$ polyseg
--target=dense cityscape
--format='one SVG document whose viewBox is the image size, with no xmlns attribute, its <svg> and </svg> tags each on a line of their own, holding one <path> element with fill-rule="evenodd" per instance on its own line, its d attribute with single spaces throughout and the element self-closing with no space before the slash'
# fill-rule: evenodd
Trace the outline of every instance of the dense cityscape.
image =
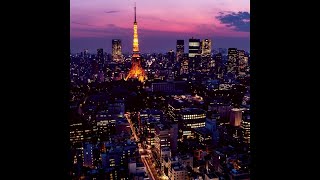
<svg viewBox="0 0 320 180">
<path fill-rule="evenodd" d="M 177 39 L 167 53 L 144 53 L 139 51 L 138 25 L 136 17 L 136 9 L 134 9 L 133 44 L 122 44 L 121 39 L 114 39 L 110 42 L 112 46 L 112 52 L 106 52 L 100 47 L 95 53 L 85 49 L 81 52 L 70 54 L 70 134 L 72 165 L 71 175 L 73 179 L 143 180 L 147 179 L 158 180 L 164 179 L 177 180 L 250 180 L 250 53 L 236 48 L 219 48 L 214 46 L 214 39 L 200 39 L 192 36 L 188 41 Z M 122 53 L 123 46 L 129 46 L 133 49 L 131 53 Z"/>
</svg>

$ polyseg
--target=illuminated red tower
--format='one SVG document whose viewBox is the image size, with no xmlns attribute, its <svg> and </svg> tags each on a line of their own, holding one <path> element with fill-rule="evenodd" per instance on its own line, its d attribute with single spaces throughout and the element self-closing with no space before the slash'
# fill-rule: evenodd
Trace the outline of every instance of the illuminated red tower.
<svg viewBox="0 0 320 180">
<path fill-rule="evenodd" d="M 137 78 L 140 82 L 144 82 L 147 78 L 146 74 L 142 67 L 141 66 L 141 62 L 139 49 L 138 36 L 137 27 L 138 29 L 136 18 L 136 6 L 135 4 L 134 11 L 134 26 L 133 47 L 132 64 L 132 66 L 130 70 L 128 75 L 125 80 L 129 79 L 130 78 Z"/>
</svg>

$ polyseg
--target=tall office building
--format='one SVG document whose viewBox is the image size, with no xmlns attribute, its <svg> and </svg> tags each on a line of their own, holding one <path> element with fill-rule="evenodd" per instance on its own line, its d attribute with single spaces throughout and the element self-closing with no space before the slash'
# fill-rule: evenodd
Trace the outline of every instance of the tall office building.
<svg viewBox="0 0 320 180">
<path fill-rule="evenodd" d="M 97 62 L 99 66 L 103 65 L 104 63 L 104 57 L 103 50 L 104 49 L 100 48 L 98 49 L 97 50 Z"/>
<path fill-rule="evenodd" d="M 70 122 L 70 141 L 73 145 L 75 143 L 79 143 L 83 142 L 84 138 L 84 130 L 83 125 L 81 121 L 82 120 L 74 120 Z"/>
<path fill-rule="evenodd" d="M 196 108 L 185 108 L 180 111 L 180 118 L 181 118 L 179 122 L 179 139 L 190 138 L 190 137 L 193 138 L 192 128 L 193 129 L 206 126 L 205 125 L 206 117 L 206 111 L 202 109 Z"/>
<path fill-rule="evenodd" d="M 238 59 L 239 57 L 240 62 L 243 61 L 243 60 L 245 56 L 245 51 L 243 50 L 237 50 L 238 54 Z"/>
<path fill-rule="evenodd" d="M 155 125 L 155 132 L 154 130 L 155 136 L 155 147 L 157 151 L 157 153 L 161 154 L 161 148 L 165 147 L 169 147 L 171 150 L 175 152 L 177 149 L 177 139 L 178 133 L 177 128 L 178 130 L 177 124 L 170 124 L 166 122 L 162 122 Z"/>
<path fill-rule="evenodd" d="M 208 39 L 205 39 L 201 41 L 201 55 L 206 57 L 210 57 L 212 48 L 212 41 Z"/>
<path fill-rule="evenodd" d="M 119 39 L 113 39 L 112 42 L 112 57 L 113 61 L 114 61 L 118 62 L 122 60 L 122 47 L 121 40 Z"/>
<path fill-rule="evenodd" d="M 215 53 L 214 59 L 215 65 L 215 69 L 218 74 L 219 72 L 218 73 L 219 70 L 220 69 L 223 67 L 222 57 L 222 54 L 221 53 L 217 53 L 216 55 Z"/>
<path fill-rule="evenodd" d="M 116 133 L 116 126 L 115 128 L 116 121 L 115 119 L 110 117 L 106 114 L 98 114 L 96 118 L 96 124 L 98 131 L 98 136 L 100 139 L 105 141 L 109 139 L 111 136 L 112 135 Z"/>
<path fill-rule="evenodd" d="M 83 54 L 84 58 L 88 58 L 88 49 L 84 49 L 84 53 Z"/>
<path fill-rule="evenodd" d="M 192 57 L 192 58 L 196 56 L 196 55 L 200 55 L 200 39 L 195 39 L 191 38 L 193 39 L 189 39 L 189 58 Z"/>
<path fill-rule="evenodd" d="M 247 54 L 245 54 L 244 59 L 244 64 L 245 66 L 249 66 L 249 55 Z"/>
<path fill-rule="evenodd" d="M 177 40 L 176 49 L 176 59 L 178 62 L 181 58 L 182 59 L 184 52 L 184 40 Z"/>
<path fill-rule="evenodd" d="M 95 76 L 97 76 L 99 72 L 99 65 L 96 59 L 93 59 L 93 61 L 91 61 L 92 74 Z"/>
<path fill-rule="evenodd" d="M 230 115 L 230 125 L 235 126 L 239 126 L 241 125 L 242 115 L 242 110 L 238 108 L 233 108 L 232 110 L 231 108 Z"/>
<path fill-rule="evenodd" d="M 174 60 L 174 52 L 175 51 L 171 50 L 167 52 L 167 57 L 169 61 L 169 62 L 173 62 Z"/>
<path fill-rule="evenodd" d="M 243 50 L 238 50 L 238 61 L 239 65 L 238 63 L 239 69 L 240 69 L 244 68 L 246 63 L 245 62 L 245 51 Z"/>
<path fill-rule="evenodd" d="M 87 142 L 83 144 L 83 154 L 82 156 L 83 166 L 88 167 L 93 167 L 93 145 L 91 143 Z"/>
<path fill-rule="evenodd" d="M 188 74 L 189 72 L 189 60 L 187 59 L 183 59 L 181 63 L 180 74 Z"/>
<path fill-rule="evenodd" d="M 243 140 L 244 143 L 250 144 L 250 114 L 247 113 L 243 115 L 241 123 L 242 132 Z"/>
<path fill-rule="evenodd" d="M 228 72 L 236 72 L 237 70 L 238 57 L 238 53 L 237 48 L 229 48 L 228 51 Z"/>
</svg>

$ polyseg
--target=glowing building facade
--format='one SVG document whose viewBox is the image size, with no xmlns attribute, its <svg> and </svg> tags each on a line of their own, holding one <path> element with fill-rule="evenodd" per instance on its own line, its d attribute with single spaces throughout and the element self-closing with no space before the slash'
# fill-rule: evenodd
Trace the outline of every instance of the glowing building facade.
<svg viewBox="0 0 320 180">
<path fill-rule="evenodd" d="M 228 72 L 235 72 L 237 71 L 238 53 L 237 48 L 229 48 L 228 51 L 228 66 L 227 68 Z"/>
<path fill-rule="evenodd" d="M 112 42 L 112 57 L 113 61 L 120 62 L 118 61 L 122 61 L 122 49 L 121 40 L 119 39 L 113 39 Z"/>
<path fill-rule="evenodd" d="M 184 108 L 184 109 L 180 111 L 181 121 L 180 119 L 179 133 L 180 131 L 179 137 L 180 139 L 187 138 L 194 138 L 193 136 L 192 129 L 203 127 L 205 126 L 206 116 L 206 111 L 203 110 L 198 108 Z"/>
<path fill-rule="evenodd" d="M 144 82 L 147 78 L 147 76 L 144 70 L 141 66 L 141 59 L 139 50 L 138 35 L 137 29 L 138 29 L 136 18 L 136 5 L 134 8 L 134 31 L 133 46 L 133 50 L 132 61 L 131 59 L 132 66 L 126 79 L 127 80 L 131 78 L 135 78 L 139 80 L 140 82 Z"/>
<path fill-rule="evenodd" d="M 212 48 L 212 44 L 211 40 L 207 39 L 205 39 L 201 41 L 201 55 L 206 57 L 210 57 Z"/>
<path fill-rule="evenodd" d="M 241 122 L 241 126 L 243 134 L 243 142 L 249 144 L 250 144 L 250 115 L 246 115 L 248 116 L 244 116 Z"/>
<path fill-rule="evenodd" d="M 188 57 L 190 58 L 191 56 L 192 58 L 196 56 L 196 55 L 200 55 L 200 39 L 195 39 L 191 38 L 193 39 L 189 39 L 189 53 Z"/>
</svg>

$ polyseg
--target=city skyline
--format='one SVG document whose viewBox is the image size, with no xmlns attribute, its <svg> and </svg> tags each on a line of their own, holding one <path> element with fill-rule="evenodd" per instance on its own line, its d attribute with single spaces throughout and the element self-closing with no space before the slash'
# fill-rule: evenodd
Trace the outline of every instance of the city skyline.
<svg viewBox="0 0 320 180">
<path fill-rule="evenodd" d="M 185 2 L 181 0 L 170 2 L 166 0 L 152 3 L 144 0 L 132 1 L 108 2 L 109 9 L 102 12 L 113 18 L 97 18 L 104 6 L 101 0 L 86 1 L 78 0 L 72 5 L 81 15 L 72 10 L 71 27 L 71 47 L 70 60 L 69 129 L 71 168 L 69 173 L 72 179 L 108 179 L 121 180 L 140 179 L 163 180 L 210 179 L 250 180 L 251 159 L 250 130 L 250 44 L 238 39 L 241 38 L 249 40 L 250 13 L 243 7 L 245 1 L 214 1 Z M 218 11 L 207 11 L 213 6 Z M 170 5 L 167 9 L 163 4 Z M 212 24 L 206 24 L 210 19 Z"/>
<path fill-rule="evenodd" d="M 140 48 L 142 53 L 155 52 L 166 52 L 171 49 L 175 49 L 176 40 L 183 39 L 187 42 L 189 38 L 211 39 L 213 43 L 213 48 L 226 48 L 233 47 L 249 51 L 250 47 L 250 5 L 248 0 L 240 1 L 225 0 L 211 1 L 204 0 L 199 2 L 187 2 L 179 0 L 172 2 L 167 1 L 155 2 L 150 2 L 142 0 L 114 1 L 106 2 L 98 0 L 94 3 L 87 1 L 79 0 L 71 3 L 70 26 L 70 47 L 72 52 L 79 52 L 89 48 L 90 53 L 95 53 L 97 48 L 103 48 L 106 52 L 111 53 L 112 45 L 112 39 L 120 39 L 123 43 L 123 52 L 131 52 L 132 44 L 132 27 L 129 26 L 133 20 L 133 13 L 132 8 L 136 2 L 139 13 L 136 18 L 140 21 L 139 28 L 139 34 L 141 34 Z"/>
</svg>

